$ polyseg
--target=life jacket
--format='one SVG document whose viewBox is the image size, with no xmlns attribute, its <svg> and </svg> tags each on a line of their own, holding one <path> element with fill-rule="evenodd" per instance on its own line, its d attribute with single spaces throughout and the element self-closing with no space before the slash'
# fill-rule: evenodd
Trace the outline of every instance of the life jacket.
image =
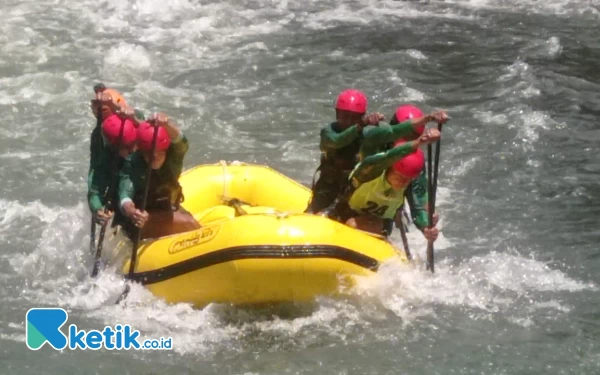
<svg viewBox="0 0 600 375">
<path fill-rule="evenodd" d="M 125 159 L 121 157 L 118 153 L 113 151 L 109 148 L 105 148 L 97 158 L 92 177 L 88 184 L 92 184 L 92 181 L 99 177 L 103 180 L 96 182 L 96 187 L 100 196 L 102 204 L 110 210 L 114 211 L 119 199 L 118 184 L 119 186 L 119 173 L 125 163 Z"/>
<path fill-rule="evenodd" d="M 358 159 L 361 143 L 361 138 L 357 138 L 350 144 L 342 148 L 321 153 L 321 157 L 320 164 L 317 171 L 320 171 L 320 175 L 319 179 L 332 184 L 346 184 L 349 176 L 351 172 L 359 160 Z"/>
<path fill-rule="evenodd" d="M 152 170 L 150 179 L 150 183 L 146 205 L 146 210 L 170 210 L 175 211 L 179 209 L 180 203 L 184 201 L 181 185 L 179 183 L 176 177 L 171 175 L 171 173 L 159 173 L 160 170 Z M 140 207 L 143 199 L 143 190 L 137 192 L 134 201 L 136 207 Z"/>
<path fill-rule="evenodd" d="M 101 126 L 96 126 L 93 130 L 90 139 L 90 169 L 95 169 L 102 160 L 102 155 L 104 151 L 105 147 L 104 141 L 102 137 L 101 130 Z"/>
<path fill-rule="evenodd" d="M 348 202 L 351 209 L 357 212 L 376 216 L 385 219 L 393 219 L 397 211 L 404 203 L 404 198 L 405 188 L 395 191 L 387 181 L 386 174 L 387 171 L 384 171 L 381 176 L 370 181 L 364 183 L 357 187 L 352 194 Z"/>
</svg>

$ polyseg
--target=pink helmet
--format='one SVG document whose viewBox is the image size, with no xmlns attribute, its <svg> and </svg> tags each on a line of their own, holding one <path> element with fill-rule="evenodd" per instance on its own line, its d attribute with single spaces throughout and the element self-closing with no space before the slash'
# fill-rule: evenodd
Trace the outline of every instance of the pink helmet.
<svg viewBox="0 0 600 375">
<path fill-rule="evenodd" d="M 138 132 L 138 146 L 140 150 L 147 151 L 152 151 L 152 142 L 154 134 L 155 127 L 146 122 L 144 122 L 139 125 Z M 170 145 L 170 138 L 165 128 L 159 126 L 156 140 L 155 151 L 164 151 L 168 149 Z"/>
<path fill-rule="evenodd" d="M 393 170 L 409 178 L 413 179 L 419 176 L 423 168 L 425 163 L 425 159 L 423 151 L 421 149 L 417 149 L 416 151 L 409 154 L 393 164 Z M 407 142 L 402 139 L 397 141 L 394 145 L 394 147 L 398 146 Z"/>
<path fill-rule="evenodd" d="M 110 145 L 117 145 L 121 132 L 121 128 L 123 125 L 123 130 L 121 142 L 122 146 L 130 145 L 136 141 L 137 137 L 137 132 L 132 121 L 128 119 L 124 121 L 116 114 L 112 114 L 103 121 L 101 130 L 104 137 Z"/>
<path fill-rule="evenodd" d="M 350 111 L 362 114 L 367 112 L 367 99 L 364 93 L 358 90 L 352 89 L 348 89 L 341 92 L 338 97 L 336 102 L 335 109 Z"/>
<path fill-rule="evenodd" d="M 423 112 L 417 107 L 413 105 L 408 104 L 400 106 L 396 109 L 395 116 L 398 122 L 403 122 L 414 118 L 418 118 L 423 117 Z M 420 135 L 424 133 L 425 125 L 415 130 Z"/>
</svg>

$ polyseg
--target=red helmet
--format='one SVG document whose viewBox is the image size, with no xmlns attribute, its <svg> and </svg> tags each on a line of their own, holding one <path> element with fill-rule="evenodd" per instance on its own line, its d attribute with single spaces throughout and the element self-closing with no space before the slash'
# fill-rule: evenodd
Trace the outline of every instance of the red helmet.
<svg viewBox="0 0 600 375">
<path fill-rule="evenodd" d="M 154 134 L 155 127 L 146 122 L 144 122 L 139 125 L 138 130 L 138 146 L 140 150 L 147 151 L 152 151 L 152 142 Z M 164 127 L 159 126 L 156 140 L 155 151 L 164 151 L 168 149 L 170 145 L 170 138 L 167 131 Z"/>
<path fill-rule="evenodd" d="M 102 129 L 102 134 L 108 143 L 112 145 L 117 145 L 119 141 L 119 137 L 121 133 L 121 128 L 123 127 L 122 139 L 121 140 L 121 146 L 130 145 L 136 141 L 137 137 L 137 133 L 134 125 L 132 121 L 128 119 L 123 120 L 116 114 L 112 114 L 103 121 L 101 131 Z"/>
<path fill-rule="evenodd" d="M 403 122 L 414 118 L 418 118 L 423 117 L 423 112 L 417 107 L 409 104 L 400 106 L 396 109 L 395 116 L 398 122 Z M 415 130 L 419 135 L 423 134 L 425 127 L 424 125 Z"/>
<path fill-rule="evenodd" d="M 348 89 L 341 92 L 338 97 L 336 102 L 335 109 L 350 111 L 362 114 L 367 112 L 367 99 L 364 93 L 358 90 L 352 89 Z"/>
<path fill-rule="evenodd" d="M 417 149 L 417 150 L 409 154 L 393 164 L 393 170 L 409 178 L 413 179 L 419 176 L 423 168 L 425 163 L 425 159 L 423 151 L 421 149 Z M 397 141 L 394 145 L 394 147 L 398 146 L 407 142 L 402 139 Z"/>
</svg>

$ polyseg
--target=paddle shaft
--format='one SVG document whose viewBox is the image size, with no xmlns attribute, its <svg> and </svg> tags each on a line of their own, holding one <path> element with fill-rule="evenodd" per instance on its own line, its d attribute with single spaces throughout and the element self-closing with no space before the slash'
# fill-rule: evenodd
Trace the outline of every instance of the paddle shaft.
<svg viewBox="0 0 600 375">
<path fill-rule="evenodd" d="M 91 223 L 90 242 L 89 248 L 91 253 L 93 254 L 96 247 L 96 224 L 95 220 L 94 213 L 92 213 Z M 96 115 L 97 119 L 96 127 L 101 127 L 102 121 L 103 121 L 102 116 L 102 107 L 100 102 L 100 106 L 98 107 Z M 96 94 L 104 90 L 105 86 L 101 83 L 94 85 L 94 91 Z M 90 147 L 94 147 L 93 143 Z"/>
<path fill-rule="evenodd" d="M 151 153 L 150 161 L 146 175 L 146 183 L 142 202 L 142 206 L 140 207 L 140 211 L 144 211 L 146 207 L 146 203 L 149 190 L 152 168 L 152 164 L 154 157 L 154 153 L 158 131 L 158 125 L 155 126 L 151 148 L 152 155 Z M 137 259 L 137 249 L 140 241 L 141 235 L 141 228 L 136 228 L 136 232 L 133 244 L 129 270 L 128 277 L 129 279 L 133 276 Z M 130 287 L 129 284 L 126 284 L 125 288 L 121 295 L 118 298 L 114 304 L 118 304 L 125 299 L 130 291 Z"/>
<path fill-rule="evenodd" d="M 441 139 L 436 142 L 435 161 L 433 169 L 432 167 L 432 147 L 430 143 L 428 146 L 428 186 L 429 208 L 428 212 L 430 227 L 431 229 L 433 226 L 433 218 L 435 210 L 437 187 L 437 183 L 439 171 L 439 164 L 441 141 Z M 429 240 L 427 248 L 427 269 L 434 273 L 435 269 L 434 264 L 434 248 L 433 241 Z M 438 129 L 441 133 L 442 128 L 442 124 L 438 124 Z"/>
<path fill-rule="evenodd" d="M 433 221 L 433 216 L 434 210 L 433 206 L 434 200 L 433 201 L 432 166 L 432 145 L 428 143 L 427 148 L 427 163 L 428 185 L 427 183 L 428 191 L 429 204 L 428 211 L 428 219 L 430 224 L 430 228 Z M 427 261 L 426 266 L 428 271 L 429 269 L 433 274 L 434 270 L 434 256 L 433 241 L 428 241 L 427 250 Z"/>
<path fill-rule="evenodd" d="M 434 211 L 435 209 L 437 193 L 437 188 L 439 168 L 439 164 L 441 144 L 441 137 L 436 143 L 436 147 L 434 163 L 435 163 L 434 169 L 433 182 L 433 202 L 432 204 Z M 438 130 L 441 134 L 442 128 L 442 124 L 438 124 Z"/>
<path fill-rule="evenodd" d="M 121 147 L 125 124 L 125 117 L 123 117 L 121 123 L 120 131 L 117 143 L 116 150 L 113 155 L 113 162 L 111 168 L 111 175 L 110 184 L 107 190 L 104 201 L 106 202 L 104 212 L 107 213 L 113 205 L 112 199 L 117 182 L 118 170 L 120 156 L 119 153 Z M 100 265 L 100 261 L 103 247 L 103 243 L 108 222 L 106 219 L 102 225 L 98 241 L 98 245 L 96 250 L 95 259 L 91 275 L 91 277 L 95 277 L 98 273 Z"/>
<path fill-rule="evenodd" d="M 405 252 L 406 255 L 408 260 L 412 260 L 412 256 L 410 251 L 407 237 L 405 228 L 404 223 L 401 222 L 400 229 L 402 240 Z"/>
<path fill-rule="evenodd" d="M 141 204 L 140 211 L 145 211 L 150 185 L 151 176 L 152 170 L 152 165 L 154 158 L 154 153 L 158 132 L 159 125 L 157 123 L 155 126 L 151 147 L 151 152 L 150 161 L 146 173 L 146 177 L 145 186 L 142 203 Z M 129 277 L 133 276 L 137 259 L 137 250 L 141 237 L 141 228 L 137 228 L 132 248 L 132 253 L 130 262 L 129 273 Z"/>
<path fill-rule="evenodd" d="M 91 223 L 90 239 L 89 250 L 91 254 L 93 254 L 95 250 L 96 246 L 95 242 L 96 228 L 96 223 L 95 218 L 93 213 L 92 212 Z"/>
</svg>

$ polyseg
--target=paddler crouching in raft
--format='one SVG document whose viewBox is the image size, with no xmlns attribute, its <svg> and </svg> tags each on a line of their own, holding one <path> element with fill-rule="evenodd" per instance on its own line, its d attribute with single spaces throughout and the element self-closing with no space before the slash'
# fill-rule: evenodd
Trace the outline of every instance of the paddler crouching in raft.
<svg viewBox="0 0 600 375">
<path fill-rule="evenodd" d="M 117 178 L 119 171 L 134 150 L 137 138 L 137 130 L 132 120 L 133 110 L 125 107 L 122 112 L 112 114 L 102 121 L 101 132 L 104 144 L 104 148 L 100 151 L 95 169 L 91 167 L 88 184 L 88 201 L 89 207 L 97 223 L 101 224 L 111 219 L 114 208 L 118 203 Z"/>
<path fill-rule="evenodd" d="M 360 160 L 393 147 L 395 142 L 401 139 L 408 141 L 415 140 L 423 134 L 427 123 L 434 122 L 439 123 L 447 120 L 447 115 L 445 111 L 436 111 L 426 115 L 416 106 L 409 104 L 403 104 L 398 107 L 390 120 L 389 124 L 382 124 L 376 127 L 368 126 L 363 131 L 364 138 L 359 155 Z M 422 168 L 420 175 L 405 188 L 405 197 L 410 209 L 413 222 L 421 232 L 429 225 L 428 220 L 427 208 L 428 202 L 426 169 Z M 395 220 L 397 228 L 404 224 L 402 222 L 403 204 L 396 214 L 394 219 L 384 219 L 384 230 L 388 236 L 392 233 Z M 433 227 L 437 224 L 439 216 L 436 212 L 433 216 Z"/>
<path fill-rule="evenodd" d="M 350 185 L 325 212 L 325 215 L 358 229 L 385 236 L 389 236 L 389 230 L 386 225 L 386 221 L 392 220 L 404 202 L 405 190 L 413 180 L 417 179 L 423 169 L 425 160 L 423 152 L 418 148 L 422 145 L 432 143 L 440 139 L 441 135 L 437 129 L 427 129 L 420 137 L 412 141 L 401 139 L 395 142 L 394 147 L 386 151 L 371 155 L 362 160 L 354 169 L 350 175 Z M 436 241 L 438 234 L 438 229 L 426 222 L 423 228 L 424 236 L 429 240 Z M 428 216 L 417 213 L 421 218 Z"/>
<path fill-rule="evenodd" d="M 364 127 L 377 124 L 385 118 L 379 113 L 367 114 L 368 101 L 366 95 L 361 91 L 354 89 L 346 89 L 339 94 L 335 105 L 336 120 L 320 130 L 320 141 L 321 161 L 317 171 L 321 174 L 315 184 L 313 180 L 312 197 L 306 210 L 309 213 L 318 213 L 333 203 L 338 195 L 342 193 L 348 184 L 348 176 L 358 161 L 357 157 L 362 141 L 362 132 Z"/>
<path fill-rule="evenodd" d="M 102 84 L 98 84 L 94 87 L 95 99 L 91 100 L 91 108 L 96 120 L 96 125 L 90 136 L 90 164 L 88 172 L 88 204 L 95 222 L 99 224 L 103 224 L 112 218 L 114 209 L 118 203 L 118 171 L 124 166 L 124 161 L 134 150 L 137 134 L 137 128 L 141 122 L 138 118 L 143 118 L 142 112 L 129 106 L 121 94 L 117 91 L 106 87 Z M 117 209 L 117 214 L 113 222 L 113 226 L 122 222 L 122 217 Z M 122 139 L 118 141 L 123 127 Z"/>
<path fill-rule="evenodd" d="M 121 211 L 129 221 L 122 226 L 129 237 L 133 238 L 134 233 L 133 226 L 141 228 L 141 239 L 160 237 L 197 229 L 200 227 L 191 214 L 179 205 L 183 200 L 182 189 L 178 181 L 183 168 L 183 159 L 189 148 L 188 140 L 178 127 L 162 113 L 157 113 L 147 122 L 141 123 L 138 129 L 137 151 L 132 154 L 130 160 L 127 160 L 119 176 L 119 195 Z M 149 166 L 152 168 L 146 205 L 146 210 L 141 211 L 143 196 L 146 183 L 146 177 Z M 154 150 L 152 150 L 153 137 L 156 125 L 158 129 Z"/>
<path fill-rule="evenodd" d="M 98 84 L 94 87 L 95 99 L 91 100 L 90 106 L 93 114 L 97 121 L 90 138 L 90 163 L 88 180 L 92 179 L 95 168 L 104 161 L 104 150 L 106 146 L 105 138 L 103 138 L 101 131 L 101 127 L 104 120 L 115 114 L 125 115 L 137 127 L 144 116 L 142 112 L 129 106 L 122 95 L 116 90 L 110 88 L 106 88 L 103 84 Z"/>
</svg>

